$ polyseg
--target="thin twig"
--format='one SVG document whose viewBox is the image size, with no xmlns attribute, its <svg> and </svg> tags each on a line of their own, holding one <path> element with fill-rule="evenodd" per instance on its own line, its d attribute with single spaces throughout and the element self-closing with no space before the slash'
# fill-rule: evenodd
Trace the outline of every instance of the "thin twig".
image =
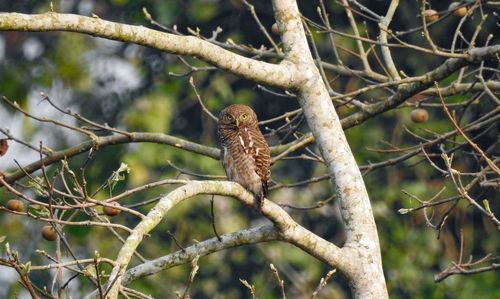
<svg viewBox="0 0 500 299">
<path fill-rule="evenodd" d="M 500 175 L 500 170 L 491 159 L 487 157 L 480 147 L 471 140 L 464 132 L 460 126 L 459 126 L 454 118 L 449 111 L 447 106 L 446 106 L 443 98 L 439 92 L 439 88 L 438 90 L 438 94 L 442 104 L 443 108 L 443 109 L 450 120 L 456 129 L 460 134 L 483 158 L 486 162 L 491 168 L 493 170 L 499 175 Z M 438 83 L 436 81 L 435 84 L 436 88 L 438 87 Z"/>
<path fill-rule="evenodd" d="M 286 295 L 284 287 L 284 281 L 281 279 L 278 271 L 272 263 L 270 264 L 270 268 L 277 281 L 281 291 L 281 295 L 282 299 L 286 299 Z"/>
<path fill-rule="evenodd" d="M 218 122 L 218 118 L 209 111 L 204 104 L 195 86 L 193 77 L 191 76 L 189 80 L 189 84 L 191 85 L 200 104 L 203 110 L 206 114 L 210 116 L 210 118 L 214 120 L 216 122 Z"/>
<path fill-rule="evenodd" d="M 173 234 L 169 231 L 167 231 L 167 233 L 172 239 L 177 246 L 184 252 L 186 252 L 185 248 L 181 245 L 180 244 L 177 240 L 174 234 Z"/>
<path fill-rule="evenodd" d="M 219 241 L 221 242 L 222 240 L 220 236 L 217 231 L 216 226 L 215 220 L 214 207 L 214 196 L 216 195 L 212 195 L 210 201 L 211 208 L 210 206 L 211 215 L 210 218 L 211 218 L 212 226 L 214 233 Z"/>
<path fill-rule="evenodd" d="M 325 288 L 328 282 L 334 273 L 336 273 L 336 269 L 332 269 L 324 276 L 326 277 L 322 277 L 317 287 L 311 296 L 311 299 L 313 299 L 318 295 L 321 290 Z"/>
<path fill-rule="evenodd" d="M 196 256 L 191 262 L 191 269 L 189 277 L 188 284 L 187 284 L 183 294 L 181 297 L 181 299 L 189 299 L 189 291 L 193 283 L 195 277 L 199 268 L 198 263 L 199 257 L 201 256 Z"/>
</svg>

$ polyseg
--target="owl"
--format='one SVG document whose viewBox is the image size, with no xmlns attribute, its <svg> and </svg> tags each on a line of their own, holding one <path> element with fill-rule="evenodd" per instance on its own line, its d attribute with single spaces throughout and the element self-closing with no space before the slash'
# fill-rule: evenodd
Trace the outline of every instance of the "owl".
<svg viewBox="0 0 500 299">
<path fill-rule="evenodd" d="M 270 166 L 270 152 L 269 147 L 265 139 L 258 126 L 258 121 L 255 112 L 249 107 L 245 105 L 233 104 L 222 110 L 219 115 L 218 127 L 218 131 L 221 147 L 221 160 L 227 176 L 229 180 L 239 183 L 247 190 L 255 195 L 256 201 L 260 209 L 268 192 L 268 185 L 271 179 Z"/>
</svg>

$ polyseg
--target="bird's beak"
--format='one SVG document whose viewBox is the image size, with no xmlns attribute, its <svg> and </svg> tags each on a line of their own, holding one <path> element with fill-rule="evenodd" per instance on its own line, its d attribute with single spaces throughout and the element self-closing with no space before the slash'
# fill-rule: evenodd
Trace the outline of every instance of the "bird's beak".
<svg viewBox="0 0 500 299">
<path fill-rule="evenodd" d="M 239 121 L 236 117 L 236 126 L 239 127 Z"/>
</svg>

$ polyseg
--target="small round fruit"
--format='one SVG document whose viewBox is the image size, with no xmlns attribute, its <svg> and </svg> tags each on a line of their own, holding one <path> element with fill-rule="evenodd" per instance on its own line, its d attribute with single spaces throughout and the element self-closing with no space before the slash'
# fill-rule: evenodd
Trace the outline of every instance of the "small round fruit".
<svg viewBox="0 0 500 299">
<path fill-rule="evenodd" d="M 461 3 L 453 2 L 449 5 L 448 9 L 450 10 L 454 10 L 452 14 L 458 17 L 463 17 L 467 13 L 467 9 L 465 6 L 459 7 Z"/>
<path fill-rule="evenodd" d="M 274 34 L 279 35 L 279 29 L 277 23 L 273 23 L 272 28 L 271 26 L 271 30 Z"/>
<path fill-rule="evenodd" d="M 417 108 L 413 110 L 412 110 L 410 114 L 412 121 L 416 123 L 420 123 L 425 122 L 428 120 L 429 116 L 427 110 L 421 108 Z"/>
<path fill-rule="evenodd" d="M 104 214 L 111 217 L 118 215 L 121 211 L 118 207 L 120 207 L 120 205 L 118 202 L 114 202 L 110 204 L 116 207 L 106 206 L 104 206 L 103 209 Z"/>
<path fill-rule="evenodd" d="M 56 233 L 51 225 L 44 225 L 41 231 L 42 237 L 48 241 L 55 241 L 57 238 L 57 233 Z"/>
<path fill-rule="evenodd" d="M 437 11 L 436 11 L 432 9 L 428 9 L 424 11 L 424 17 L 426 22 L 429 23 L 436 21 L 439 19 L 439 15 L 438 15 Z"/>
<path fill-rule="evenodd" d="M 6 206 L 9 210 L 13 211 L 20 212 L 24 210 L 24 203 L 20 200 L 14 199 L 12 199 L 8 201 Z"/>
<path fill-rule="evenodd" d="M 466 15 L 468 10 L 467 9 L 466 7 L 461 7 L 457 9 L 456 9 L 453 14 L 458 17 L 462 17 Z"/>
</svg>

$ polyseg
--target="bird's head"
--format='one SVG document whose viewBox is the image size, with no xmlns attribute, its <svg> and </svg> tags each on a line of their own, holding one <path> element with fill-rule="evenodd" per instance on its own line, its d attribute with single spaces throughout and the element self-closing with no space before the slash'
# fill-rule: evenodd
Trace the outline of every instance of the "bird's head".
<svg viewBox="0 0 500 299">
<path fill-rule="evenodd" d="M 234 128 L 253 127 L 257 126 L 257 117 L 255 113 L 249 106 L 238 104 L 234 104 L 227 107 L 220 112 L 219 117 L 219 125 L 226 128 Z"/>
</svg>

